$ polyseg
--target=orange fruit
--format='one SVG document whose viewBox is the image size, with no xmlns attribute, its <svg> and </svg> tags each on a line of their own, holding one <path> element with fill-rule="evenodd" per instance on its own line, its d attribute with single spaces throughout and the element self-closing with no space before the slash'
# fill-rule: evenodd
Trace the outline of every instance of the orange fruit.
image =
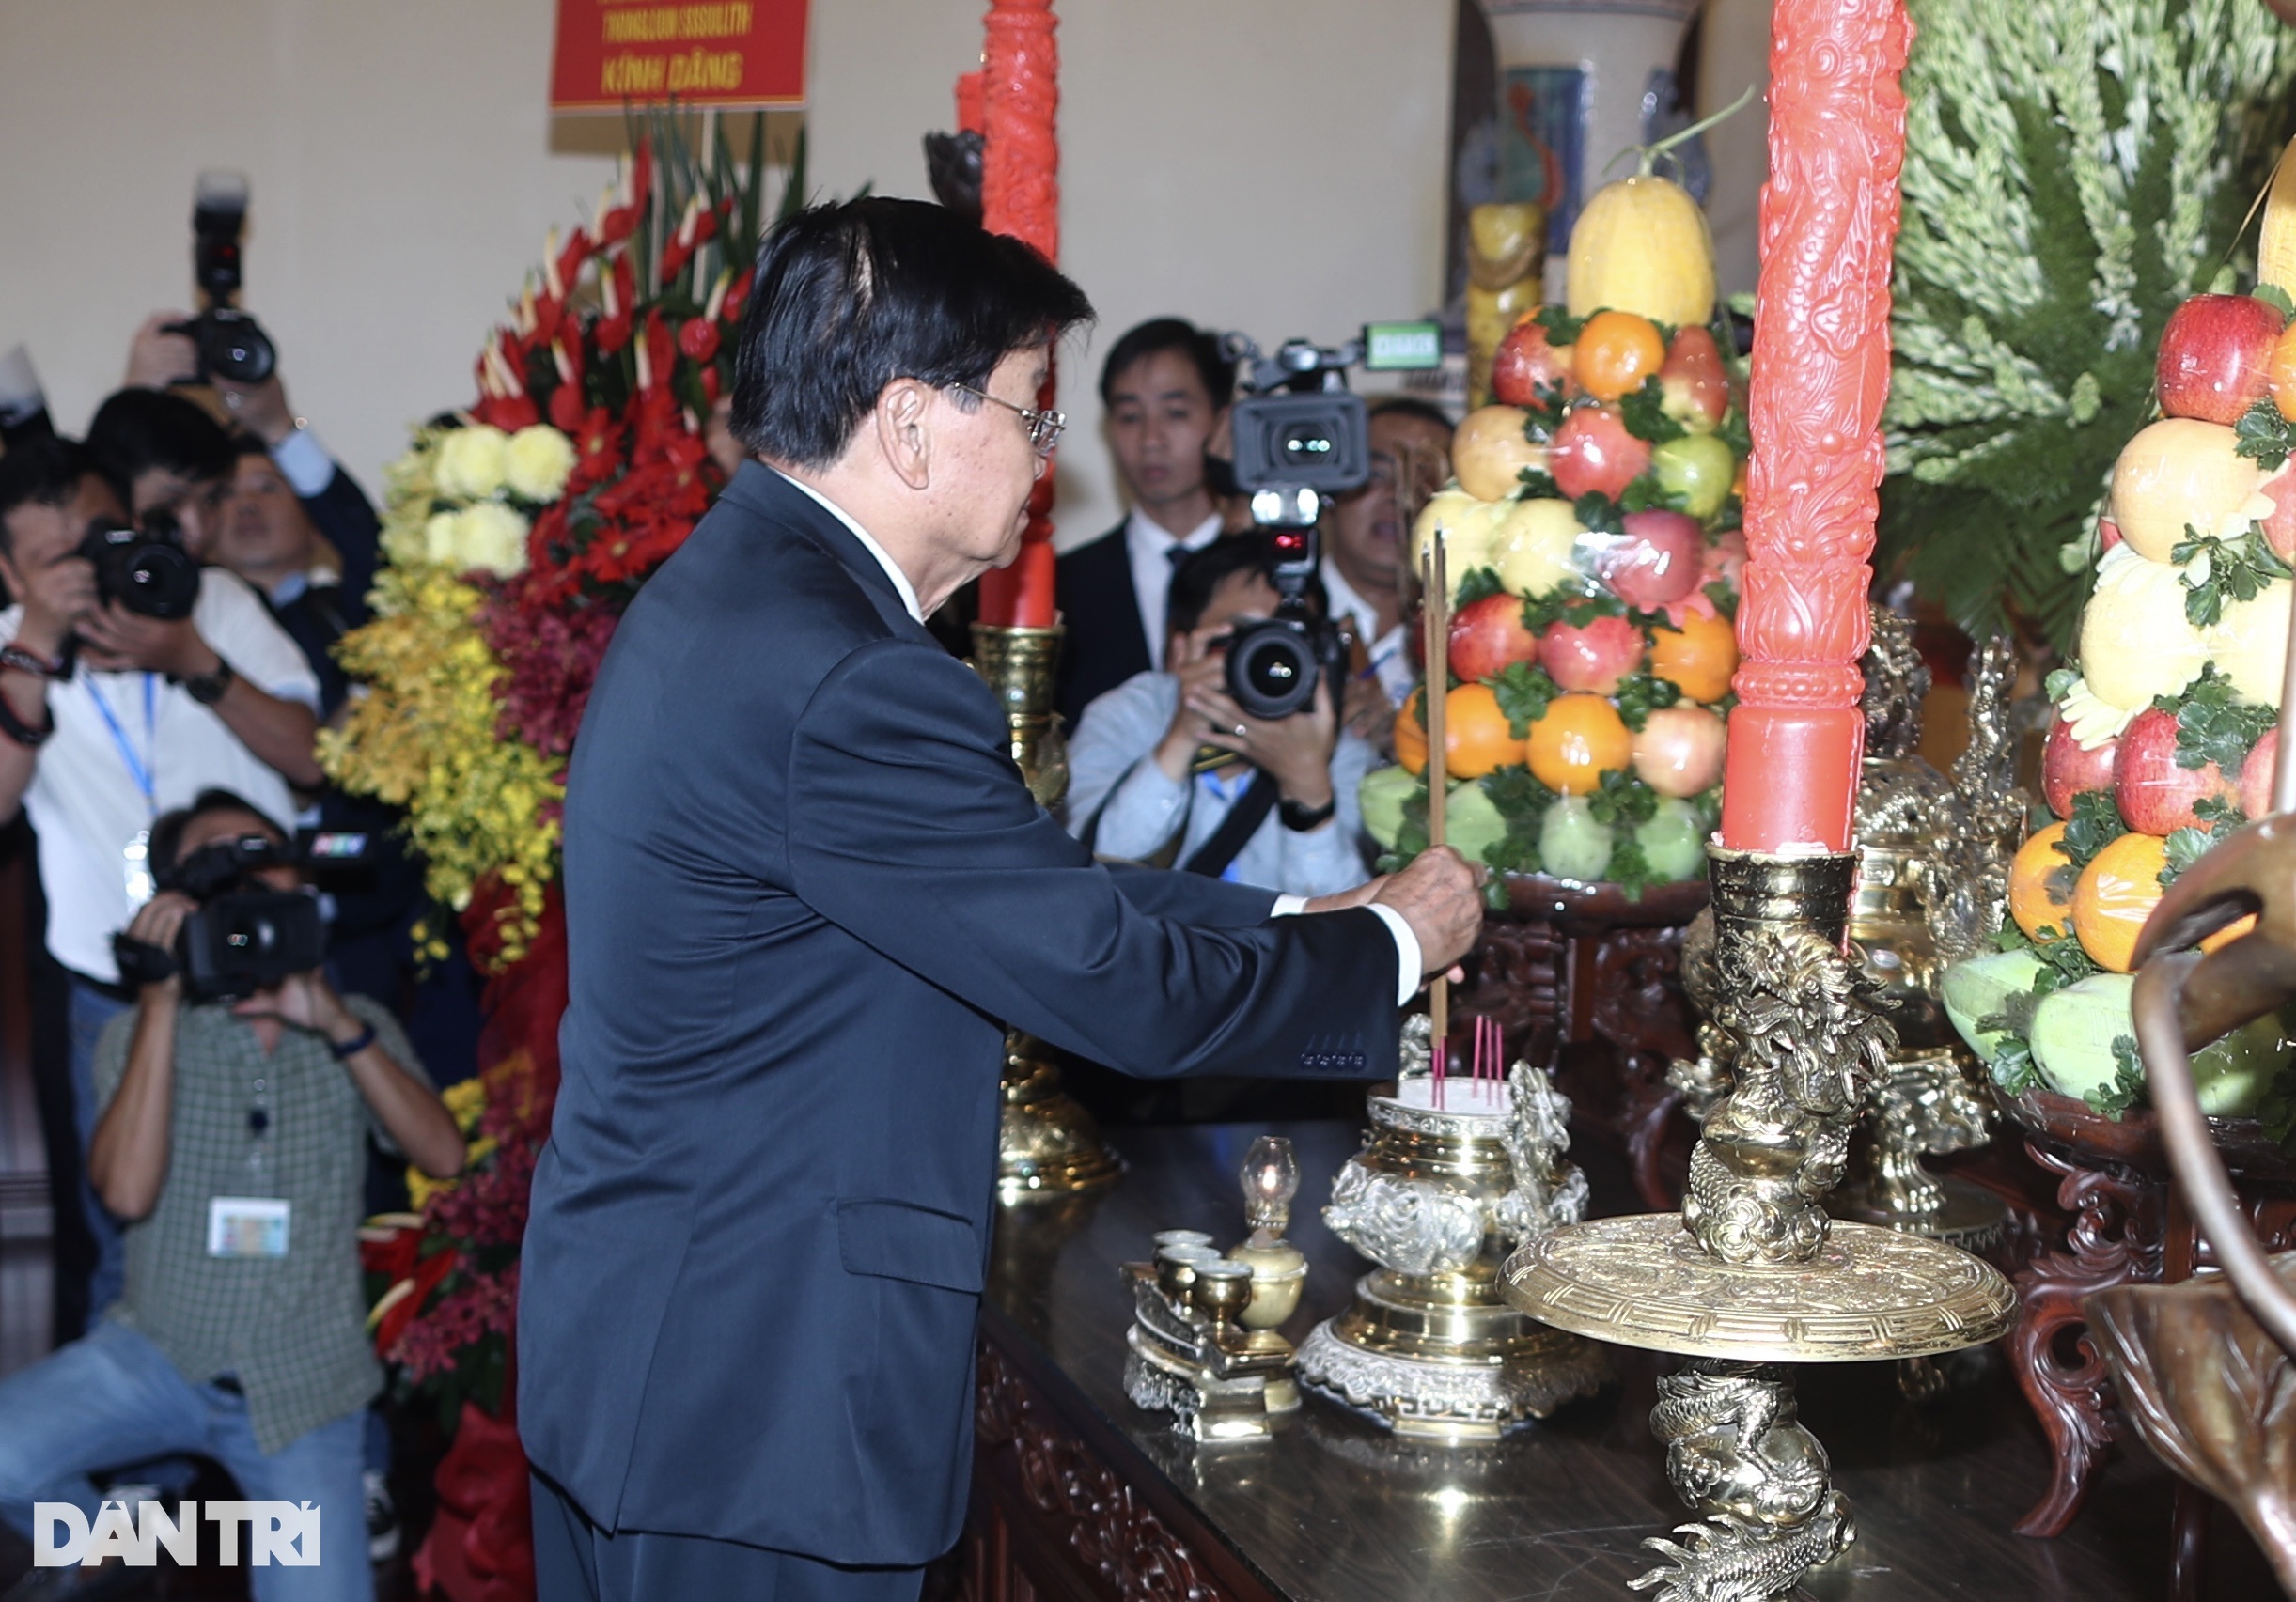
<svg viewBox="0 0 2296 1602">
<path fill-rule="evenodd" d="M 1445 740 L 1448 776 L 1458 779 L 1479 778 L 1501 767 L 1524 761 L 1524 742 L 1513 736 L 1507 718 L 1500 711 L 1494 692 L 1488 685 L 1477 682 L 1454 689 L 1446 695 Z"/>
<path fill-rule="evenodd" d="M 1415 776 L 1424 773 L 1429 756 L 1428 734 L 1419 722 L 1418 710 L 1425 693 L 1423 689 L 1414 692 L 1397 715 L 1393 729 L 1394 749 L 1398 763 Z"/>
<path fill-rule="evenodd" d="M 2267 359 L 2266 369 L 2268 388 L 2276 408 L 2284 418 L 2296 420 L 2296 323 L 2292 323 L 2279 337 Z"/>
<path fill-rule="evenodd" d="M 1545 715 L 1532 724 L 1527 743 L 1529 767 L 1542 785 L 1566 796 L 1599 790 L 1602 772 L 1629 769 L 1633 739 L 1609 698 L 1585 692 L 1561 695 L 1550 703 Z"/>
<path fill-rule="evenodd" d="M 2253 931 L 2257 925 L 2257 916 L 2251 913 L 2199 941 L 2199 949 L 2205 953 L 2211 953 Z"/>
<path fill-rule="evenodd" d="M 2070 932 L 2071 910 L 2077 873 L 2060 847 L 2067 825 L 2057 821 L 2031 834 L 2012 859 L 2008 886 L 2008 910 L 2019 929 L 2035 941 L 2063 937 Z"/>
<path fill-rule="evenodd" d="M 2167 862 L 2164 841 L 2161 837 L 2132 832 L 2121 835 L 2101 850 L 2080 875 L 2073 895 L 2073 930 L 2090 957 L 2111 972 L 2130 972 L 2133 949 L 2140 929 L 2164 893 L 2158 877 Z"/>
<path fill-rule="evenodd" d="M 1689 611 L 1679 630 L 1661 626 L 1651 629 L 1650 674 L 1673 682 L 1685 697 L 1700 703 L 1715 702 L 1727 692 L 1740 657 L 1732 623 L 1719 615 Z"/>
<path fill-rule="evenodd" d="M 1573 374 L 1582 389 L 1601 401 L 1612 401 L 1641 387 L 1646 379 L 1656 375 L 1664 364 L 1667 348 L 1652 320 L 1629 311 L 1606 310 L 1596 313 L 1586 320 L 1573 348 Z"/>
</svg>

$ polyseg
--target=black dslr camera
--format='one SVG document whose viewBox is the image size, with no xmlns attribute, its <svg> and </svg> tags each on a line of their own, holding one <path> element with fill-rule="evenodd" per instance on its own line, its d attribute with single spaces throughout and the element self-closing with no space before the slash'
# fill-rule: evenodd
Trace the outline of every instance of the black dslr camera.
<svg viewBox="0 0 2296 1602">
<path fill-rule="evenodd" d="M 275 890 L 252 878 L 258 869 L 278 865 L 324 868 L 356 862 L 365 857 L 367 842 L 365 835 L 309 834 L 285 844 L 264 833 L 250 833 L 203 846 L 154 878 L 160 889 L 179 891 L 199 904 L 180 926 L 174 951 L 163 949 L 121 932 L 113 938 L 122 983 L 133 988 L 183 974 L 185 992 L 197 1001 L 235 1000 L 278 986 L 290 974 L 317 969 L 326 957 L 326 933 L 320 902 L 313 893 Z"/>
<path fill-rule="evenodd" d="M 247 179 L 236 172 L 211 171 L 200 174 L 195 188 L 194 219 L 195 284 L 201 299 L 201 312 L 190 319 L 166 325 L 166 332 L 187 334 L 195 344 L 199 366 L 195 381 L 204 383 L 218 377 L 247 384 L 259 383 L 274 371 L 275 347 L 256 320 L 234 304 L 242 283 L 241 247 L 248 199 Z"/>
<path fill-rule="evenodd" d="M 198 565 L 187 550 L 178 521 L 167 511 L 148 512 L 142 526 L 92 526 L 74 553 L 94 565 L 100 599 L 117 602 L 130 612 L 169 622 L 192 615 L 201 588 Z"/>
</svg>

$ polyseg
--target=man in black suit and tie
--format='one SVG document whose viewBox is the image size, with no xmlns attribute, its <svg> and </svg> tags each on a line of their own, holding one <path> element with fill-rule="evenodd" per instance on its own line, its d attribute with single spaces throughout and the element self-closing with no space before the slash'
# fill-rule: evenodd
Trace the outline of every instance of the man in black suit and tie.
<svg viewBox="0 0 2296 1602">
<path fill-rule="evenodd" d="M 1004 1026 L 1146 1076 L 1216 1071 L 1375 1078 L 1394 1071 L 1398 1003 L 1468 949 L 1481 919 L 1472 869 L 1446 851 L 1348 895 L 1300 905 L 1197 876 L 1104 868 L 1031 800 L 1010 757 L 1001 704 L 921 623 L 956 588 L 1017 553 L 1026 499 L 1062 420 L 1033 407 L 1054 341 L 1090 314 L 1082 292 L 1024 246 L 922 203 L 876 197 L 797 214 L 765 240 L 738 356 L 733 428 L 757 457 L 630 608 L 602 666 L 573 758 L 564 825 L 571 992 L 553 1138 L 539 1164 L 522 1268 L 518 1417 L 531 1462 L 540 1599 L 916 1598 L 923 1564 L 954 1542 L 967 1499 L 976 1316 L 989 1252 Z"/>
<path fill-rule="evenodd" d="M 1221 356 L 1217 338 L 1177 318 L 1160 318 L 1129 330 L 1111 349 L 1100 379 L 1107 439 L 1132 509 L 1117 528 L 1058 558 L 1055 599 L 1067 629 L 1057 706 L 1072 730 L 1092 700 L 1140 673 L 1164 667 L 1166 595 L 1178 561 L 1220 537 L 1221 509 L 1205 478 L 1205 449 L 1223 423 L 1234 388 L 1234 366 Z"/>
</svg>

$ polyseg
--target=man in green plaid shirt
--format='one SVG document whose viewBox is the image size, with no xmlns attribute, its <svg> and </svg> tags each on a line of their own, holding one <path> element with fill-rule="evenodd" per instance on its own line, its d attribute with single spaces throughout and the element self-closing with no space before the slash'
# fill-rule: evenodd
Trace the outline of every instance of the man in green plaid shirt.
<svg viewBox="0 0 2296 1602">
<path fill-rule="evenodd" d="M 108 1026 L 95 1062 L 100 1114 L 89 1154 L 89 1177 L 105 1206 L 127 1222 L 125 1292 L 88 1335 L 0 1384 L 0 1516 L 29 1536 L 35 1501 L 75 1503 L 93 1522 L 100 1503 L 90 1474 L 173 1454 L 200 1453 L 223 1463 L 247 1500 L 318 1503 L 322 1532 L 318 1566 L 254 1565 L 248 1572 L 257 1602 L 372 1597 L 361 1485 L 363 1411 L 382 1382 L 367 1336 L 357 1249 L 368 1133 L 438 1178 L 459 1171 L 465 1143 L 387 1009 L 365 997 L 341 998 L 316 969 L 237 1003 L 190 1002 L 179 975 L 143 986 L 136 1006 Z M 153 826 L 150 859 L 163 875 L 201 847 L 259 833 L 281 841 L 279 830 L 238 797 L 213 791 Z M 194 901 L 170 889 L 147 903 L 129 928 L 129 937 L 170 953 Z M 292 867 L 256 869 L 269 889 L 298 889 Z"/>
</svg>

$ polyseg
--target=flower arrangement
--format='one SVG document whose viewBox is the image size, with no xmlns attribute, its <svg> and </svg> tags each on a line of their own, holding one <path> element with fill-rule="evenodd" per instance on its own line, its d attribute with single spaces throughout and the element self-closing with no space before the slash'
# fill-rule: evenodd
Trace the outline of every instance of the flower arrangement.
<svg viewBox="0 0 2296 1602">
<path fill-rule="evenodd" d="M 567 760 L 598 665 L 629 599 L 704 514 L 720 482 L 704 430 L 729 381 L 732 336 L 744 307 L 764 210 L 762 119 L 742 164 L 715 133 L 696 151 L 666 117 L 654 118 L 587 226 L 550 241 L 508 324 L 488 338 L 476 366 L 476 402 L 416 428 L 410 450 L 387 470 L 383 563 L 372 598 L 376 620 L 341 643 L 343 664 L 366 688 L 340 729 L 322 735 L 320 760 L 335 782 L 404 808 L 408 836 L 423 854 L 430 895 L 462 921 L 475 963 L 497 973 L 528 953 L 559 868 L 559 817 Z M 802 140 L 782 194 L 785 212 L 804 195 Z M 435 926 L 428 937 L 434 957 L 446 949 Z"/>
<path fill-rule="evenodd" d="M 2219 0 L 1913 0 L 1914 42 L 1905 77 L 1908 135 L 1893 315 L 1894 366 L 1885 422 L 1889 474 L 1882 489 L 1882 553 L 1980 638 L 2014 614 L 2070 649 L 2098 546 L 2094 526 L 2116 455 L 2150 406 L 2153 352 L 2170 313 L 2220 268 L 2284 136 L 2296 68 L 2296 34 L 2260 5 Z"/>
</svg>

